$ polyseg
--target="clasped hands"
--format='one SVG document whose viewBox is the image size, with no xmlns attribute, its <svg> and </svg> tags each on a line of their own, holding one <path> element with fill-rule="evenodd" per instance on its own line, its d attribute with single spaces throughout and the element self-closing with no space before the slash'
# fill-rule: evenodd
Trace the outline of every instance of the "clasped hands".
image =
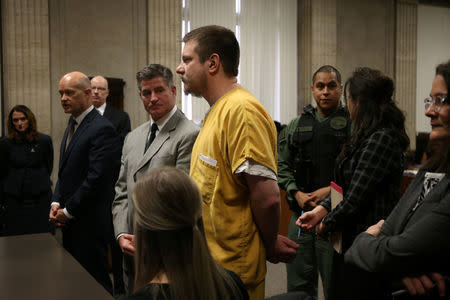
<svg viewBox="0 0 450 300">
<path fill-rule="evenodd" d="M 49 216 L 49 222 L 51 222 L 58 226 L 64 226 L 68 223 L 70 219 L 65 215 L 63 209 L 59 208 L 59 206 L 57 205 L 52 205 L 50 209 Z"/>
</svg>

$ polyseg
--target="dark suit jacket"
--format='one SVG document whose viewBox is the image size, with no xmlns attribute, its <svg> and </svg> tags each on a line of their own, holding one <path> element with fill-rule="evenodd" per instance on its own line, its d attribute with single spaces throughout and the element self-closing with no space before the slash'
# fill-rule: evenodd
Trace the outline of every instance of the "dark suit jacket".
<svg viewBox="0 0 450 300">
<path fill-rule="evenodd" d="M 131 127 L 129 115 L 125 112 L 117 109 L 107 104 L 104 112 L 103 116 L 109 120 L 112 124 L 121 138 L 122 143 L 122 145 L 126 135 L 131 131 Z"/>
<path fill-rule="evenodd" d="M 345 255 L 345 261 L 355 265 L 366 271 L 373 272 L 397 273 L 401 276 L 415 272 L 425 272 L 429 271 L 442 272 L 447 275 L 450 269 L 450 240 L 449 236 L 450 228 L 450 178 L 446 176 L 428 193 L 423 202 L 409 218 L 408 217 L 421 192 L 425 173 L 421 171 L 410 185 L 398 204 L 386 220 L 378 238 L 364 232 L 359 235 Z"/>
<path fill-rule="evenodd" d="M 52 201 L 59 202 L 62 208 L 66 208 L 71 215 L 75 217 L 68 226 L 77 231 L 86 231 L 85 234 L 91 234 L 100 237 L 108 238 L 108 234 L 112 234 L 111 230 L 110 203 L 114 196 L 114 170 L 120 159 L 119 137 L 110 122 L 101 116 L 94 108 L 83 120 L 75 132 L 65 152 L 68 129 L 66 129 L 61 145 L 58 178 Z"/>
<path fill-rule="evenodd" d="M 50 192 L 51 186 L 51 182 L 50 178 L 53 166 L 53 148 L 51 138 L 47 135 L 39 133 L 39 141 L 32 143 L 16 143 L 5 137 L 0 140 L 0 156 L 2 172 L 0 172 L 1 190 L 3 193 L 17 197 L 27 196 L 35 197 L 41 194 Z"/>
</svg>

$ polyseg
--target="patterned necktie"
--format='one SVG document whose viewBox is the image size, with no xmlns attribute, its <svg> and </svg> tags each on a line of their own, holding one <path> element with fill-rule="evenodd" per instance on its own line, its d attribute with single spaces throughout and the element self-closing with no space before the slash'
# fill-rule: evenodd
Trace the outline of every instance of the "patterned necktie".
<svg viewBox="0 0 450 300">
<path fill-rule="evenodd" d="M 67 150 L 69 144 L 73 135 L 75 130 L 75 126 L 77 123 L 75 119 L 71 116 L 69 119 L 69 121 L 68 125 L 69 129 L 66 142 L 66 146 L 65 150 Z"/>
<path fill-rule="evenodd" d="M 158 130 L 158 127 L 156 123 L 153 123 L 151 127 L 150 137 L 147 140 L 145 147 L 144 153 L 146 152 L 150 145 L 153 141 L 154 140 L 156 135 L 156 131 Z"/>
</svg>

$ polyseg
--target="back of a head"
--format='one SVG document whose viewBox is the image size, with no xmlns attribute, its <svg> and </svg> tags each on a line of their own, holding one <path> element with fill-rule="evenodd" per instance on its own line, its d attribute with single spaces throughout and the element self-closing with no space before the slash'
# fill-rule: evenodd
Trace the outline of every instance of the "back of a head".
<svg viewBox="0 0 450 300">
<path fill-rule="evenodd" d="M 171 167 L 163 167 L 163 168 L 151 170 L 137 181 L 133 191 L 134 217 L 136 284 L 136 288 L 140 289 L 157 276 L 164 273 L 168 278 L 172 295 L 175 299 L 208 299 L 217 298 L 217 295 L 228 295 L 232 294 L 225 289 L 225 282 L 229 282 L 228 276 L 218 269 L 210 254 L 202 231 L 201 210 L 201 195 L 195 183 L 184 171 Z M 220 297 L 217 299 L 229 299 Z"/>
<path fill-rule="evenodd" d="M 361 139 L 369 135 L 375 130 L 382 128 L 389 128 L 394 130 L 398 136 L 401 147 L 405 150 L 409 144 L 409 139 L 406 134 L 405 125 L 405 119 L 404 115 L 392 99 L 395 87 L 392 79 L 378 70 L 366 67 L 362 67 L 355 69 L 350 78 L 346 81 L 344 89 L 344 97 L 347 103 L 349 101 L 358 102 L 356 116 L 352 122 L 358 137 L 353 141 L 356 143 Z"/>
<path fill-rule="evenodd" d="M 392 101 L 392 97 L 394 90 L 394 85 L 393 80 L 378 70 L 366 67 L 356 68 L 352 75 L 346 82 L 344 91 L 346 100 L 349 95 L 354 100 L 352 101 L 359 100 L 360 105 L 364 105 L 372 103 L 378 106 Z"/>
<path fill-rule="evenodd" d="M 173 167 L 163 167 L 163 168 L 151 170 L 141 179 L 135 185 L 133 198 L 135 210 L 135 221 L 137 225 L 148 230 L 161 231 L 177 230 L 185 227 L 194 226 L 201 215 L 200 194 L 196 185 L 185 172 Z"/>
<path fill-rule="evenodd" d="M 215 25 L 200 27 L 191 31 L 184 36 L 183 41 L 184 42 L 196 41 L 197 43 L 195 50 L 199 57 L 201 63 L 203 63 L 214 53 L 219 55 L 225 74 L 230 77 L 238 75 L 238 71 L 240 55 L 240 51 L 239 44 L 233 31 L 221 26 Z"/>
</svg>

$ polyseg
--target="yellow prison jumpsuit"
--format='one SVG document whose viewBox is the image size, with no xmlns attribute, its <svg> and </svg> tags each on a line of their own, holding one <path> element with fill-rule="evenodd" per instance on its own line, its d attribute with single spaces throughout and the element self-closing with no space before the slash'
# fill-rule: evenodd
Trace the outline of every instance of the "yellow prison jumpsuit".
<svg viewBox="0 0 450 300">
<path fill-rule="evenodd" d="M 277 161 L 276 142 L 276 131 L 273 121 L 267 112 L 257 99 L 241 86 L 227 93 L 214 104 L 203 122 L 202 128 L 194 145 L 191 158 L 190 175 L 198 185 L 202 195 L 203 203 L 203 219 L 207 242 L 213 257 L 222 266 L 234 272 L 240 276 L 247 288 L 251 299 L 264 299 L 264 281 L 266 270 L 266 258 L 265 249 L 257 227 L 253 219 L 250 202 L 250 191 L 242 179 L 241 175 L 233 174 L 244 161 L 251 159 L 267 167 L 276 174 Z"/>
</svg>

